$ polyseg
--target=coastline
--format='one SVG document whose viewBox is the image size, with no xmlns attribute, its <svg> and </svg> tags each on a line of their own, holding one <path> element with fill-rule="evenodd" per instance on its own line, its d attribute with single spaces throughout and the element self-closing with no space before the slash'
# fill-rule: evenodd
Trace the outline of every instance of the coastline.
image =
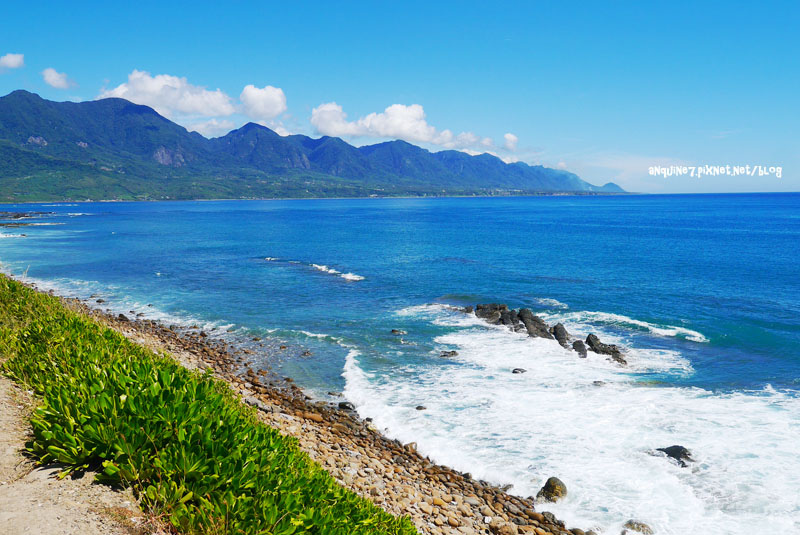
<svg viewBox="0 0 800 535">
<path fill-rule="evenodd" d="M 0 200 L 0 204 L 11 205 L 40 204 L 50 203 L 52 204 L 121 203 L 129 202 L 134 203 L 161 202 L 209 202 L 232 201 L 273 201 L 296 200 L 348 200 L 371 199 L 427 199 L 450 198 L 504 198 L 527 197 L 546 197 L 619 196 L 653 195 L 648 193 L 638 192 L 620 192 L 545 191 L 509 194 L 453 194 L 431 195 L 408 195 L 352 196 L 343 197 L 339 196 L 321 197 L 314 196 L 304 197 L 268 197 L 238 198 L 192 198 L 170 199 L 101 199 L 20 201 Z"/>
<path fill-rule="evenodd" d="M 249 351 L 209 337 L 198 329 L 174 329 L 153 320 L 130 318 L 96 309 L 78 299 L 60 297 L 61 302 L 68 308 L 119 332 L 134 342 L 159 353 L 168 353 L 186 368 L 206 370 L 225 382 L 247 403 L 257 408 L 261 420 L 298 440 L 299 446 L 328 471 L 338 482 L 393 514 L 409 516 L 421 534 L 514 534 L 525 533 L 567 535 L 581 535 L 592 532 L 566 526 L 549 513 L 537 511 L 532 497 L 524 498 L 513 496 L 501 489 L 445 466 L 438 465 L 418 453 L 414 444 L 403 444 L 385 437 L 366 420 L 361 420 L 355 413 L 309 397 L 288 378 L 280 378 L 267 369 L 251 369 L 246 359 Z M 43 293 L 36 286 L 11 278 Z"/>
</svg>

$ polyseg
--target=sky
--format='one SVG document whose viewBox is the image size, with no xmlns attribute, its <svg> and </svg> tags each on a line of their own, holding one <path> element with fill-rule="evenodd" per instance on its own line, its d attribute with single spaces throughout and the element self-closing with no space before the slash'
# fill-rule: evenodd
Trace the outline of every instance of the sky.
<svg viewBox="0 0 800 535">
<path fill-rule="evenodd" d="M 401 138 L 433 151 L 453 149 L 474 153 L 489 152 L 505 160 L 566 169 L 597 185 L 613 180 L 627 190 L 653 193 L 775 191 L 800 191 L 800 2 L 414 2 L 202 2 L 71 3 L 7 2 L 0 17 L 0 96 L 22 88 L 52 100 L 83 101 L 115 96 L 150 106 L 173 121 L 209 137 L 219 136 L 252 120 L 283 134 L 334 135 L 359 146 Z"/>
</svg>

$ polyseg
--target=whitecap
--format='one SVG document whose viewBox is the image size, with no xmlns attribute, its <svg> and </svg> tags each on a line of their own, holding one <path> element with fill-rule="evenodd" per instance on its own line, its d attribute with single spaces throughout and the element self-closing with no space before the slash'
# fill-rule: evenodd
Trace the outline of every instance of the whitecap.
<svg viewBox="0 0 800 535">
<path fill-rule="evenodd" d="M 540 305 L 551 308 L 561 309 L 565 309 L 569 308 L 568 305 L 557 300 L 552 298 L 536 298 L 535 301 Z"/>
<path fill-rule="evenodd" d="M 683 327 L 668 325 L 660 325 L 628 317 L 620 314 L 592 311 L 579 311 L 575 312 L 540 315 L 547 321 L 559 321 L 576 325 L 605 325 L 621 327 L 636 330 L 643 330 L 655 335 L 666 337 L 677 337 L 700 343 L 708 342 L 707 338 L 700 332 Z"/>
<path fill-rule="evenodd" d="M 360 281 L 366 279 L 363 276 L 352 273 L 343 273 L 338 270 L 322 264 L 317 264 L 311 263 L 310 266 L 322 272 L 327 273 L 332 275 L 336 275 L 348 281 Z"/>
</svg>

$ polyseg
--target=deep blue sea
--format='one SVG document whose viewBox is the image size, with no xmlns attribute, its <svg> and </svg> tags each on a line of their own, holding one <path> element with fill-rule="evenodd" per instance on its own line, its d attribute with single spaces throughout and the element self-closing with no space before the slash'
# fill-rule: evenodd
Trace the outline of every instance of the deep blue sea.
<svg viewBox="0 0 800 535">
<path fill-rule="evenodd" d="M 660 534 L 800 533 L 800 194 L 743 194 L 739 195 L 313 200 L 1 205 L 0 211 L 55 211 L 22 228 L 1 228 L 0 259 L 4 271 L 67 295 L 108 301 L 100 306 L 184 325 L 198 324 L 208 332 L 255 348 L 257 365 L 270 353 L 272 367 L 325 400 L 328 391 L 339 391 L 389 436 L 412 442 L 433 459 L 499 484 L 513 484 L 512 492 L 532 496 L 549 476 L 559 476 L 570 490 L 567 500 L 548 508 L 572 525 L 615 533 L 630 517 L 646 522 Z M 624 348 L 630 365 L 624 369 L 593 353 L 586 360 L 548 340 L 527 338 L 449 309 L 482 301 L 529 307 L 551 324 L 560 320 L 575 338 L 592 332 Z M 689 447 L 697 461 L 682 469 L 651 450 L 675 444 Z M 440 358 L 442 350 L 458 350 L 456 357 Z"/>
</svg>

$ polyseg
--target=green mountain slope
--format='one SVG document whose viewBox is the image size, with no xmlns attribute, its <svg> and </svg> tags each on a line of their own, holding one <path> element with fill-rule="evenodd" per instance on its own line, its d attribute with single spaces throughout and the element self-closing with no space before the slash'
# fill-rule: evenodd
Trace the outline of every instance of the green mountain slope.
<svg viewBox="0 0 800 535">
<path fill-rule="evenodd" d="M 336 137 L 311 138 L 301 135 L 283 137 L 265 127 L 250 123 L 221 137 L 209 140 L 164 118 L 151 108 L 115 98 L 79 103 L 49 101 L 20 89 L 0 99 L 0 201 L 111 199 L 175 199 L 416 195 L 452 195 L 557 192 L 619 192 L 618 186 L 609 183 L 601 188 L 587 183 L 572 173 L 522 163 L 508 164 L 489 154 L 474 156 L 455 151 L 431 152 L 400 140 L 357 148 Z"/>
</svg>

